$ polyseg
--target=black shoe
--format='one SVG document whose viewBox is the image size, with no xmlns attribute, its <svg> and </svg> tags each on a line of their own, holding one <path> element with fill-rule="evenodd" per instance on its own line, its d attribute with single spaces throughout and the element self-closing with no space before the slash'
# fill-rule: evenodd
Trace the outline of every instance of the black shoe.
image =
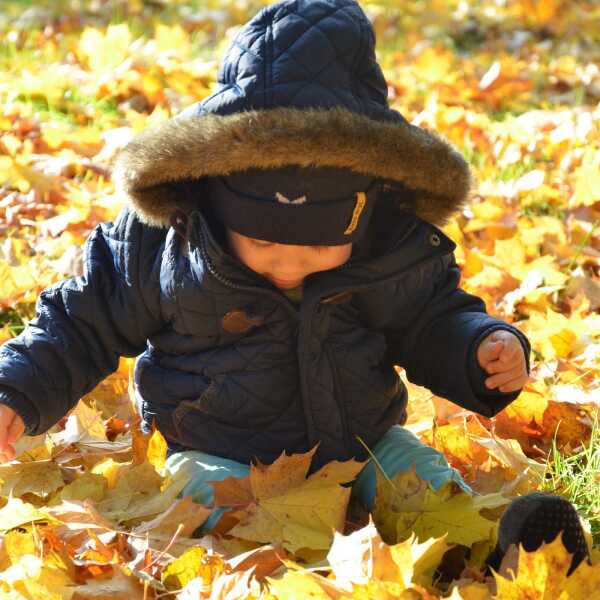
<svg viewBox="0 0 600 600">
<path fill-rule="evenodd" d="M 533 492 L 512 500 L 500 520 L 497 545 L 485 561 L 487 565 L 498 571 L 502 560 L 510 544 L 521 544 L 526 551 L 530 552 L 539 548 L 543 542 L 550 543 L 562 531 L 562 542 L 569 553 L 573 555 L 571 565 L 567 575 L 571 574 L 585 558 L 591 565 L 588 549 L 578 515 L 573 505 L 563 497 L 543 492 Z M 487 569 L 488 574 L 492 573 Z"/>
</svg>

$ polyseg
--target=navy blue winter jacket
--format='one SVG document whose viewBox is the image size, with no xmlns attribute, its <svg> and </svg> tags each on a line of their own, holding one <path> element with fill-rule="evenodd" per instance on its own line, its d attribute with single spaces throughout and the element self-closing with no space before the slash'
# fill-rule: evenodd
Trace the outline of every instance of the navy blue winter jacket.
<svg viewBox="0 0 600 600">
<path fill-rule="evenodd" d="M 154 421 L 173 449 L 191 448 L 243 462 L 272 462 L 281 452 L 304 452 L 319 443 L 314 468 L 330 460 L 367 457 L 358 437 L 372 447 L 390 427 L 406 418 L 407 393 L 393 366 L 403 366 L 410 380 L 468 409 L 490 418 L 518 396 L 518 392 L 506 394 L 484 387 L 486 374 L 476 362 L 476 349 L 483 338 L 500 328 L 518 335 L 529 362 L 530 344 L 518 329 L 487 314 L 482 300 L 459 289 L 460 272 L 453 255 L 455 244 L 438 229 L 465 202 L 471 184 L 468 167 L 458 152 L 438 135 L 413 126 L 387 105 L 387 86 L 375 58 L 373 29 L 358 4 L 350 0 L 292 0 L 266 7 L 238 33 L 221 66 L 216 93 L 163 125 L 141 133 L 121 152 L 114 169 L 115 184 L 128 202 L 115 223 L 98 224 L 84 247 L 84 275 L 58 283 L 40 294 L 36 316 L 23 333 L 0 348 L 0 401 L 14 408 L 24 419 L 29 435 L 45 432 L 118 366 L 119 356 L 138 356 L 134 384 L 145 429 Z M 274 168 L 288 164 L 342 166 L 379 178 L 380 193 L 365 239 L 356 246 L 352 260 L 336 269 L 307 276 L 300 307 L 228 253 L 221 230 L 202 202 L 203 178 L 253 167 Z"/>
</svg>

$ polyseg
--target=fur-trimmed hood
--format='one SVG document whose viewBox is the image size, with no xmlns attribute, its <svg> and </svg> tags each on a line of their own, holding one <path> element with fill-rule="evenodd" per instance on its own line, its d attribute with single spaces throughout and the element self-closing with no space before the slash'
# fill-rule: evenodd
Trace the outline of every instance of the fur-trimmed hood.
<svg viewBox="0 0 600 600">
<path fill-rule="evenodd" d="M 219 85 L 214 94 L 160 126 L 140 132 L 117 156 L 112 174 L 118 192 L 126 197 L 146 224 L 167 227 L 174 210 L 191 211 L 176 183 L 253 168 L 272 169 L 288 165 L 344 167 L 385 180 L 387 190 L 397 188 L 397 199 L 425 220 L 440 226 L 466 202 L 471 186 L 471 174 L 462 156 L 442 137 L 410 124 L 387 104 L 387 85 L 375 57 L 373 28 L 355 0 L 288 0 L 265 8 L 238 32 L 219 70 Z"/>
</svg>

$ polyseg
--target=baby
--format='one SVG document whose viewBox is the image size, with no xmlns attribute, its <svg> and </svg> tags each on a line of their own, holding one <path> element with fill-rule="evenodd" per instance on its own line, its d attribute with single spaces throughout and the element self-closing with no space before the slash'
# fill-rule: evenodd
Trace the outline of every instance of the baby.
<svg viewBox="0 0 600 600">
<path fill-rule="evenodd" d="M 467 492 L 473 491 L 443 457 L 400 425 L 406 420 L 407 390 L 393 367 L 403 366 L 410 380 L 476 413 L 492 417 L 516 398 L 528 378 L 530 345 L 518 328 L 488 315 L 481 299 L 458 288 L 461 274 L 454 257 L 455 245 L 439 228 L 466 202 L 471 183 L 468 166 L 456 150 L 437 135 L 413 126 L 387 104 L 387 85 L 376 59 L 372 26 L 355 0 L 289 0 L 266 7 L 240 30 L 223 61 L 214 93 L 167 123 L 141 133 L 118 155 L 113 174 L 117 189 L 128 201 L 115 223 L 99 224 L 85 246 L 85 274 L 56 284 L 40 294 L 36 317 L 21 335 L 5 344 L 0 351 L 0 448 L 5 460 L 14 458 L 13 443 L 25 432 L 36 435 L 48 430 L 118 365 L 119 356 L 136 356 L 135 390 L 145 432 L 154 422 L 169 444 L 168 470 L 188 469 L 191 481 L 182 492 L 205 504 L 213 501 L 209 480 L 245 475 L 252 460 L 270 463 L 282 453 L 304 453 L 316 446 L 312 470 L 330 461 L 368 458 L 367 445 L 390 476 L 415 464 L 418 474 L 436 488 L 452 478 Z M 354 494 L 370 509 L 375 491 L 373 463 L 368 463 L 353 486 Z"/>
</svg>

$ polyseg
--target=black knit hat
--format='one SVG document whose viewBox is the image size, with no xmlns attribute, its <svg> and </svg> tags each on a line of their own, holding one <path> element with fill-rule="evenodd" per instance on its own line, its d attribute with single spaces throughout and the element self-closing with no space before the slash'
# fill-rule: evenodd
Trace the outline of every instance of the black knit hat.
<svg viewBox="0 0 600 600">
<path fill-rule="evenodd" d="M 246 236 L 283 244 L 308 245 L 341 245 L 358 240 L 365 231 L 380 187 L 378 179 L 345 168 L 331 167 L 301 167 L 292 165 L 276 169 L 250 169 L 225 176 L 208 178 L 206 192 L 214 214 L 222 223 L 233 230 Z"/>
</svg>

